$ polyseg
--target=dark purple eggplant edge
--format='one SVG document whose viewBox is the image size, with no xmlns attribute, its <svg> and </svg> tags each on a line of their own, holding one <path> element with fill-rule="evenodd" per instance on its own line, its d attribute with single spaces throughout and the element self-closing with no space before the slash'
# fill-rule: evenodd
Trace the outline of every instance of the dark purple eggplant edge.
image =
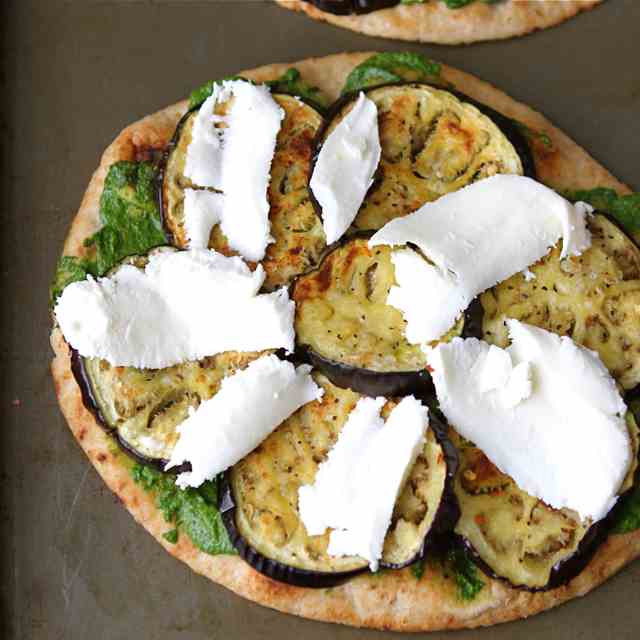
<svg viewBox="0 0 640 640">
<path fill-rule="evenodd" d="M 335 15 L 341 15 L 364 14 L 398 5 L 401 0 L 303 0 L 313 5 L 321 11 Z"/>
<path fill-rule="evenodd" d="M 241 558 L 260 573 L 272 579 L 296 586 L 311 588 L 327 588 L 336 586 L 358 575 L 369 571 L 367 566 L 350 571 L 333 573 L 299 569 L 271 559 L 260 553 L 247 542 L 237 528 L 235 520 L 236 505 L 230 479 L 231 472 L 227 471 L 223 477 L 219 507 L 222 519 L 231 541 Z M 401 563 L 380 562 L 380 570 L 400 570 L 424 558 L 429 551 L 440 547 L 442 536 L 452 531 L 460 515 L 460 511 L 453 487 L 458 465 L 458 454 L 456 448 L 449 439 L 443 416 L 430 406 L 430 425 L 443 452 L 447 471 L 442 496 L 432 523 L 416 553 L 406 561 Z"/>
<path fill-rule="evenodd" d="M 185 463 L 169 470 L 165 470 L 165 466 L 169 461 L 164 459 L 152 458 L 142 455 L 136 450 L 118 433 L 116 429 L 110 426 L 103 415 L 96 400 L 93 386 L 84 366 L 84 359 L 77 350 L 69 346 L 71 363 L 71 370 L 81 393 L 83 405 L 93 416 L 100 427 L 104 430 L 106 434 L 113 438 L 123 452 L 137 462 L 154 468 L 162 472 L 174 475 L 192 470 L 189 462 Z"/>
</svg>

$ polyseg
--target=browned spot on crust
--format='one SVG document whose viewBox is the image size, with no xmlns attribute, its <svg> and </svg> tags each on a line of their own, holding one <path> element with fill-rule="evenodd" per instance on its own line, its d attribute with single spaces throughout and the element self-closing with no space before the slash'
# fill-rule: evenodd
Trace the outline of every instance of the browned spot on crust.
<svg viewBox="0 0 640 640">
<path fill-rule="evenodd" d="M 103 462 L 106 461 L 107 457 L 107 455 L 102 452 L 101 452 L 97 454 L 96 458 L 99 462 Z"/>
<path fill-rule="evenodd" d="M 78 440 L 82 441 L 86 435 L 87 431 L 86 428 L 83 427 L 78 431 L 77 436 Z"/>
</svg>

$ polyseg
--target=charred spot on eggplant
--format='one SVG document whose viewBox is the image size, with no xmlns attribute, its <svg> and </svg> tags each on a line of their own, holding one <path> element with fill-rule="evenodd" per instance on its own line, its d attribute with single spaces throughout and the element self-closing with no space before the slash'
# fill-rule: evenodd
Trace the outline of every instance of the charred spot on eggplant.
<svg viewBox="0 0 640 640">
<path fill-rule="evenodd" d="M 225 378 L 244 368 L 265 353 L 243 352 L 226 352 L 197 361 L 191 361 L 163 369 L 142 369 L 113 366 L 100 358 L 84 358 L 74 350 L 72 354 L 72 371 L 81 390 L 84 405 L 94 414 L 103 428 L 114 435 L 123 449 L 139 461 L 156 464 L 162 468 L 170 456 L 178 437 L 177 426 L 187 418 L 190 410 L 198 407 L 200 403 L 216 394 Z M 124 264 L 144 268 L 148 260 L 148 256 L 132 256 L 110 271 L 110 276 Z M 163 247 L 150 252 L 174 251 L 172 247 Z M 181 468 L 172 471 L 180 472 Z"/>
<path fill-rule="evenodd" d="M 286 113 L 277 137 L 275 152 L 270 170 L 271 176 L 268 192 L 271 233 L 275 241 L 268 245 L 265 258 L 261 263 L 266 273 L 264 288 L 267 292 L 287 283 L 316 263 L 327 245 L 321 221 L 316 214 L 309 197 L 308 181 L 314 138 L 323 121 L 322 115 L 310 105 L 295 97 L 283 94 L 274 94 L 273 98 Z M 165 157 L 162 172 L 161 194 L 163 222 L 177 247 L 187 247 L 187 239 L 184 224 L 184 192 L 186 188 L 201 189 L 184 175 L 187 149 L 191 141 L 193 124 L 198 108 L 185 115 L 179 124 Z M 234 255 L 219 225 L 215 225 L 210 235 L 209 247 L 226 255 Z M 225 115 L 232 104 L 232 100 L 216 106 L 217 115 Z"/>
<path fill-rule="evenodd" d="M 592 246 L 580 255 L 560 260 L 561 242 L 544 258 L 529 268 L 536 278 L 528 280 L 521 274 L 517 274 L 481 295 L 480 299 L 484 311 L 483 330 L 485 340 L 503 348 L 509 343 L 504 319 L 513 318 L 571 338 L 577 343 L 596 351 L 615 379 L 627 390 L 640 384 L 640 327 L 637 310 L 640 303 L 640 248 L 618 226 L 604 215 L 596 214 L 587 220 L 592 239 Z"/>
<path fill-rule="evenodd" d="M 582 521 L 576 512 L 569 509 L 554 509 L 519 488 L 511 477 L 499 471 L 475 445 L 460 436 L 451 429 L 450 438 L 458 449 L 459 465 L 453 487 L 462 513 L 454 531 L 486 574 L 508 581 L 513 586 L 534 591 L 551 589 L 567 583 L 584 569 L 601 543 L 605 540 L 613 520 L 613 512 L 599 522 Z M 632 414 L 628 412 L 626 418 L 634 454 L 634 461 L 620 490 L 621 495 L 631 488 L 638 464 L 638 429 Z"/>
<path fill-rule="evenodd" d="M 357 557 L 333 557 L 326 553 L 330 535 L 309 536 L 298 514 L 297 504 L 299 486 L 314 483 L 317 468 L 327 457 L 350 413 L 361 396 L 351 390 L 338 388 L 317 372 L 313 377 L 324 390 L 323 399 L 305 405 L 284 422 L 255 450 L 232 468 L 227 475 L 227 489 L 221 507 L 223 518 L 237 550 L 257 570 L 277 579 L 297 585 L 324 587 L 339 583 L 368 568 L 367 560 Z M 439 533 L 452 527 L 458 514 L 451 488 L 452 475 L 455 471 L 456 452 L 446 441 L 446 435 L 437 418 L 430 414 L 431 423 L 424 449 L 418 457 L 397 500 L 385 542 L 381 566 L 389 568 L 404 567 L 421 557 L 432 533 Z M 386 418 L 396 402 L 388 401 L 383 410 L 382 416 Z"/>
<path fill-rule="evenodd" d="M 534 175 L 534 167 L 527 142 L 511 120 L 457 92 L 446 91 L 426 84 L 403 83 L 372 88 L 365 93 L 377 106 L 379 131 L 382 154 L 375 181 L 368 193 L 352 225 L 355 230 L 377 230 L 393 219 L 415 211 L 426 203 L 475 181 L 498 173 Z M 337 125 L 351 110 L 357 96 L 349 95 L 336 103 L 328 120 L 317 136 L 316 157 L 324 141 Z M 320 216 L 321 206 L 313 199 Z"/>
<path fill-rule="evenodd" d="M 405 321 L 400 311 L 386 302 L 390 288 L 395 285 L 394 267 L 391 260 L 392 248 L 383 245 L 370 248 L 368 242 L 370 234 L 360 233 L 338 244 L 328 252 L 316 269 L 298 278 L 292 288 L 291 298 L 296 302 L 295 327 L 298 344 L 309 360 L 338 386 L 347 386 L 361 393 L 373 396 L 419 394 L 421 389 L 430 386 L 430 377 L 426 369 L 426 357 L 419 345 L 410 344 L 405 337 Z M 462 316 L 442 339 L 447 340 L 462 333 L 465 321 Z"/>
</svg>

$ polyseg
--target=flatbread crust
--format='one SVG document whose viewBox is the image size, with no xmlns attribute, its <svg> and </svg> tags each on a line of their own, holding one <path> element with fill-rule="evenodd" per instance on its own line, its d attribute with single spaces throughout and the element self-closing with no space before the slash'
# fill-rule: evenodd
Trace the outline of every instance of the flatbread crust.
<svg viewBox="0 0 640 640">
<path fill-rule="evenodd" d="M 424 576 L 418 582 L 409 570 L 386 573 L 378 576 L 364 575 L 333 589 L 305 589 L 276 582 L 258 573 L 236 556 L 210 556 L 196 549 L 186 535 L 181 535 L 176 545 L 169 544 L 161 537 L 168 527 L 154 503 L 154 498 L 133 482 L 129 470 L 132 463 L 115 446 L 83 405 L 80 392 L 70 368 L 69 350 L 59 330 L 54 329 L 50 340 L 55 353 L 52 372 L 59 404 L 75 437 L 106 483 L 134 517 L 172 555 L 188 564 L 193 570 L 253 601 L 286 612 L 309 618 L 352 625 L 404 631 L 421 631 L 489 625 L 532 615 L 588 592 L 640 554 L 640 530 L 630 534 L 611 536 L 600 548 L 589 566 L 568 585 L 548 592 L 533 593 L 511 589 L 502 582 L 485 578 L 486 586 L 470 604 L 458 599 L 453 581 L 444 577 L 439 564 L 428 565 Z M 489 85 L 461 71 L 444 66 L 443 75 L 470 96 L 551 136 L 555 149 L 536 148 L 535 158 L 540 179 L 559 188 L 584 188 L 606 185 L 626 193 L 630 191 L 577 145 L 539 114 Z M 118 160 L 139 159 L 168 142 L 179 119 L 188 105 L 184 101 L 145 118 L 126 128 L 106 150 L 86 192 L 65 242 L 64 254 L 83 255 L 83 239 L 99 226 L 99 199 L 108 166 Z M 337 54 L 289 64 L 268 65 L 242 74 L 257 81 L 274 78 L 294 64 L 306 80 L 320 87 L 326 95 L 335 99 L 348 72 L 372 53 Z"/>
<path fill-rule="evenodd" d="M 303 0 L 275 0 L 282 6 L 295 11 L 304 12 L 312 18 L 368 35 L 404 40 L 446 44 L 462 44 L 480 41 L 504 39 L 527 34 L 533 31 L 555 26 L 581 12 L 592 8 L 604 0 L 509 0 L 493 5 L 478 1 L 460 9 L 450 9 L 440 0 L 432 0 L 423 4 L 401 5 L 360 15 L 339 16 L 320 10 L 312 4 Z"/>
</svg>

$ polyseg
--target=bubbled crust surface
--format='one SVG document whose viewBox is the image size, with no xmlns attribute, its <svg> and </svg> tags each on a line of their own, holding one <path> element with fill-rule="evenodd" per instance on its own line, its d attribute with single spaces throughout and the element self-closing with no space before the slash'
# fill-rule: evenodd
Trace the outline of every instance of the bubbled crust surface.
<svg viewBox="0 0 640 640">
<path fill-rule="evenodd" d="M 186 563 L 195 571 L 249 599 L 281 611 L 309 618 L 359 626 L 406 631 L 421 631 L 489 625 L 532 615 L 588 592 L 640 554 L 640 531 L 622 536 L 612 536 L 603 545 L 585 571 L 568 585 L 548 592 L 535 593 L 513 590 L 498 581 L 486 579 L 486 586 L 472 603 L 463 603 L 456 597 L 454 584 L 444 577 L 439 565 L 428 565 L 424 577 L 418 583 L 409 570 L 388 573 L 378 577 L 362 576 L 331 590 L 304 589 L 276 582 L 256 572 L 236 556 L 211 556 L 197 550 L 185 535 L 173 546 L 162 538 L 166 525 L 151 496 L 134 483 L 129 473 L 130 461 L 113 444 L 83 405 L 80 392 L 70 368 L 69 350 L 59 331 L 54 330 L 50 339 L 55 353 L 52 370 L 58 401 L 74 436 L 106 483 L 134 517 L 169 553 Z M 628 188 L 617 180 L 583 150 L 553 126 L 541 115 L 485 83 L 463 72 L 445 66 L 443 75 L 471 97 L 550 135 L 554 142 L 554 149 L 536 148 L 535 157 L 539 179 L 553 186 L 566 189 L 608 186 L 629 193 Z M 98 227 L 99 198 L 109 165 L 117 160 L 141 158 L 151 148 L 162 148 L 169 142 L 179 118 L 186 112 L 187 102 L 183 101 L 145 118 L 125 129 L 107 149 L 90 183 L 68 234 L 64 249 L 66 254 L 81 255 L 83 239 Z M 258 82 L 277 77 L 293 64 L 307 81 L 318 86 L 331 98 L 336 98 L 347 73 L 372 53 L 342 54 L 287 64 L 273 64 L 253 70 L 245 74 Z"/>
<path fill-rule="evenodd" d="M 603 0 L 566 0 L 558 1 L 536 0 L 508 0 L 492 5 L 477 1 L 461 9 L 451 10 L 442 2 L 432 0 L 423 4 L 401 5 L 361 15 L 338 16 L 322 11 L 310 3 L 302 0 L 275 0 L 284 8 L 306 13 L 312 18 L 369 35 L 404 40 L 448 44 L 461 44 L 487 40 L 498 40 L 527 34 L 533 31 L 554 26 L 599 3 Z"/>
</svg>

